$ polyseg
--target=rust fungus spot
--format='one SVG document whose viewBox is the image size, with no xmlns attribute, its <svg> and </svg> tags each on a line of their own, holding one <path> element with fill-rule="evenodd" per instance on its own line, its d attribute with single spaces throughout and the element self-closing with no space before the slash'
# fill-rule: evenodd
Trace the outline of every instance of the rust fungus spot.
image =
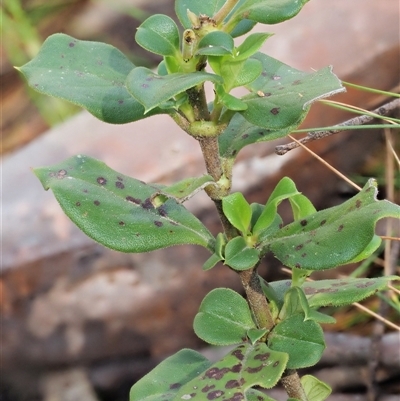
<svg viewBox="0 0 400 401">
<path fill-rule="evenodd" d="M 76 202 L 76 206 L 79 206 L 77 207 L 81 206 L 81 202 Z"/>
<path fill-rule="evenodd" d="M 361 207 L 362 201 L 361 200 L 357 200 L 356 203 L 356 207 L 357 209 Z"/>
<path fill-rule="evenodd" d="M 343 230 L 344 226 L 342 223 L 338 228 L 338 232 L 341 232 Z"/>
<path fill-rule="evenodd" d="M 158 220 L 154 221 L 154 224 L 158 227 L 164 226 L 162 225 L 164 224 L 160 221 L 156 221 Z"/>
<path fill-rule="evenodd" d="M 276 107 L 270 110 L 270 112 L 274 115 L 275 115 L 279 114 L 280 108 L 278 107 Z"/>
<path fill-rule="evenodd" d="M 271 366 L 276 367 L 278 366 L 280 362 L 278 361 L 277 361 Z"/>
<path fill-rule="evenodd" d="M 295 265 L 295 267 L 300 269 L 301 267 L 300 263 L 297 262 Z"/>
<path fill-rule="evenodd" d="M 215 385 L 206 385 L 201 391 L 205 393 L 206 392 L 208 392 L 214 388 L 215 388 Z"/>
<path fill-rule="evenodd" d="M 121 226 L 125 226 L 125 223 L 122 221 L 121 220 L 118 224 Z"/>
<path fill-rule="evenodd" d="M 74 42 L 70 42 L 69 45 L 69 47 L 74 47 L 75 45 L 75 43 Z"/>
<path fill-rule="evenodd" d="M 257 367 L 252 368 L 254 367 L 248 367 L 245 369 L 248 373 L 252 374 L 260 372 L 262 370 L 264 366 L 262 365 L 261 365 Z"/>
<path fill-rule="evenodd" d="M 221 397 L 224 393 L 224 392 L 220 390 L 217 390 L 213 391 L 207 394 L 207 399 L 210 400 L 214 400 Z"/>
<path fill-rule="evenodd" d="M 120 99 L 119 101 L 118 99 L 118 104 L 123 104 L 124 102 L 124 100 Z"/>
<path fill-rule="evenodd" d="M 177 389 L 181 387 L 181 383 L 174 383 L 170 385 L 170 389 Z"/>
<path fill-rule="evenodd" d="M 258 359 L 262 361 L 265 361 L 269 359 L 270 355 L 269 351 L 268 353 L 260 354 L 255 356 L 254 359 Z"/>
<path fill-rule="evenodd" d="M 236 373 L 240 372 L 242 368 L 242 366 L 239 362 L 239 364 L 237 364 L 233 366 L 232 365 L 231 372 Z"/>
<path fill-rule="evenodd" d="M 244 355 L 243 355 L 242 351 L 241 351 L 238 349 L 237 349 L 233 351 L 232 354 L 232 355 L 236 357 L 237 359 L 242 360 L 244 359 Z"/>
<path fill-rule="evenodd" d="M 307 225 L 308 222 L 306 222 L 308 221 L 304 219 L 300 221 L 301 226 L 303 226 L 303 227 Z"/>
<path fill-rule="evenodd" d="M 307 253 L 303 253 L 301 256 L 302 258 L 303 256 L 303 258 L 307 256 Z"/>
<path fill-rule="evenodd" d="M 326 223 L 326 219 L 325 219 L 321 221 L 320 226 L 322 226 Z"/>
<path fill-rule="evenodd" d="M 264 92 L 264 97 L 268 97 L 272 95 L 272 93 L 268 92 Z"/>
<path fill-rule="evenodd" d="M 242 137 L 242 139 L 245 139 L 249 137 L 249 134 L 243 134 Z"/>
<path fill-rule="evenodd" d="M 127 196 L 125 199 L 130 202 L 134 203 L 135 204 L 139 204 L 137 205 L 141 204 L 141 200 L 137 198 L 135 198 L 131 196 Z"/>
<path fill-rule="evenodd" d="M 295 249 L 296 251 L 297 249 L 297 251 L 302 249 L 304 245 L 302 244 L 300 244 L 296 246 Z"/>
<path fill-rule="evenodd" d="M 93 205 L 99 206 L 100 204 L 101 203 L 97 200 L 96 199 L 93 203 L 95 204 Z"/>
<path fill-rule="evenodd" d="M 97 183 L 101 185 L 106 185 L 107 181 L 104 177 L 98 177 L 97 179 Z"/>
<path fill-rule="evenodd" d="M 58 171 L 57 176 L 58 179 L 62 179 L 67 175 L 67 171 L 63 169 L 62 169 Z"/>
<path fill-rule="evenodd" d="M 154 207 L 150 199 L 151 198 L 147 198 L 141 205 L 144 209 L 149 210 L 149 209 L 153 209 Z"/>
<path fill-rule="evenodd" d="M 116 181 L 115 183 L 116 187 L 120 189 L 124 189 L 125 187 L 123 183 L 119 181 Z"/>
<path fill-rule="evenodd" d="M 166 212 L 165 208 L 163 204 L 160 208 L 159 206 L 158 212 L 159 211 L 160 216 L 165 217 L 167 216 L 167 210 Z"/>
<path fill-rule="evenodd" d="M 211 368 L 205 372 L 205 376 L 211 379 L 212 378 L 218 380 L 220 380 L 224 375 L 230 371 L 230 369 L 226 368 L 219 369 L 218 367 L 215 367 Z"/>
<path fill-rule="evenodd" d="M 117 176 L 117 180 L 119 181 L 123 181 L 123 178 L 119 176 Z"/>
</svg>

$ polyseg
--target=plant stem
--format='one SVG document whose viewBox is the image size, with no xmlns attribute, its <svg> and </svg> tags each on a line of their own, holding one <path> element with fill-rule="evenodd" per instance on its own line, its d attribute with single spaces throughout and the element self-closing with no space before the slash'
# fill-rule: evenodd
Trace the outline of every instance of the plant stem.
<svg viewBox="0 0 400 401">
<path fill-rule="evenodd" d="M 302 401 L 309 401 L 306 395 L 296 370 L 289 369 L 285 371 L 285 372 L 280 381 L 287 393 L 290 398 L 295 398 Z"/>
<path fill-rule="evenodd" d="M 227 0 L 225 4 L 222 7 L 213 17 L 217 25 L 221 24 L 229 13 L 231 12 L 234 7 L 235 7 L 239 0 Z"/>
</svg>

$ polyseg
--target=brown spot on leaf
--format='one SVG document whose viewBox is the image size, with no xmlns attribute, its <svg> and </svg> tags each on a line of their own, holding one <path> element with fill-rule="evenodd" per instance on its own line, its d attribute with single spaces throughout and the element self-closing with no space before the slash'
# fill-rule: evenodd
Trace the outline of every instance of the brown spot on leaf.
<svg viewBox="0 0 400 401">
<path fill-rule="evenodd" d="M 67 171 L 63 169 L 62 169 L 58 171 L 57 176 L 58 179 L 62 179 L 67 175 Z"/>
<path fill-rule="evenodd" d="M 220 380 L 224 375 L 230 371 L 230 369 L 229 368 L 225 368 L 219 369 L 218 367 L 214 367 L 212 368 L 211 368 L 205 372 L 205 376 L 211 379 L 212 378 L 218 380 Z"/>
<path fill-rule="evenodd" d="M 274 115 L 275 115 L 279 114 L 280 110 L 280 108 L 278 107 L 276 107 L 270 110 L 270 112 Z"/>
<path fill-rule="evenodd" d="M 304 219 L 300 221 L 301 226 L 303 226 L 303 227 L 307 225 L 308 222 L 306 222 L 308 221 Z"/>
<path fill-rule="evenodd" d="M 98 177 L 97 180 L 98 184 L 102 185 L 106 185 L 107 181 L 106 178 L 102 177 Z"/>
<path fill-rule="evenodd" d="M 322 225 L 326 224 L 326 219 L 325 219 L 321 221 L 320 226 L 324 226 Z"/>
<path fill-rule="evenodd" d="M 301 80 L 296 80 L 292 82 L 292 85 L 297 85 L 301 83 Z"/>
<path fill-rule="evenodd" d="M 121 220 L 118 224 L 121 226 L 125 226 L 125 223 L 122 221 Z"/>
<path fill-rule="evenodd" d="M 206 385 L 201 391 L 205 393 L 206 392 L 208 392 L 214 388 L 215 388 L 215 385 Z"/>
<path fill-rule="evenodd" d="M 343 230 L 344 226 L 342 223 L 338 228 L 338 230 L 336 231 L 341 232 Z"/>
<path fill-rule="evenodd" d="M 234 356 L 238 359 L 242 361 L 244 358 L 244 356 L 241 350 L 237 349 L 233 351 L 232 354 Z"/>
<path fill-rule="evenodd" d="M 244 139 L 248 138 L 249 136 L 249 134 L 243 134 L 241 138 Z"/>
<path fill-rule="evenodd" d="M 264 366 L 262 365 L 259 366 L 254 368 L 250 367 L 248 367 L 245 369 L 248 373 L 252 374 L 260 372 L 262 370 Z"/>
<path fill-rule="evenodd" d="M 70 42 L 69 45 L 69 47 L 74 47 L 75 45 L 75 43 L 74 42 Z"/>
<path fill-rule="evenodd" d="M 207 394 L 207 399 L 210 400 L 214 400 L 221 397 L 224 393 L 224 392 L 220 390 L 217 390 L 213 391 Z"/>
<path fill-rule="evenodd" d="M 120 189 L 124 189 L 125 187 L 123 183 L 119 181 L 116 181 L 115 183 L 116 187 Z"/>
<path fill-rule="evenodd" d="M 76 206 L 79 206 L 77 207 L 81 206 L 81 202 L 76 202 Z"/>
<path fill-rule="evenodd" d="M 170 389 L 177 389 L 181 387 L 181 383 L 174 383 L 170 385 Z"/>
<path fill-rule="evenodd" d="M 132 196 L 128 196 L 127 195 L 126 200 L 135 204 L 139 204 L 137 205 L 141 204 L 141 200 L 137 198 L 133 198 Z"/>
<path fill-rule="evenodd" d="M 304 245 L 302 244 L 300 244 L 296 246 L 295 249 L 296 251 L 297 249 L 297 251 L 302 249 Z"/>
<path fill-rule="evenodd" d="M 307 253 L 303 253 L 301 256 L 302 258 L 303 256 L 303 258 L 307 256 Z"/>
<path fill-rule="evenodd" d="M 118 104 L 123 104 L 124 102 L 124 100 L 120 99 L 119 101 L 118 99 Z"/>
<path fill-rule="evenodd" d="M 96 199 L 93 203 L 95 204 L 93 205 L 99 206 L 100 204 L 101 203 L 97 200 Z"/>
<path fill-rule="evenodd" d="M 296 268 L 301 268 L 300 262 L 299 264 L 298 261 L 295 265 Z"/>
<path fill-rule="evenodd" d="M 361 207 L 362 201 L 358 199 L 356 202 L 356 207 L 357 209 Z"/>
<path fill-rule="evenodd" d="M 262 361 L 265 361 L 269 359 L 270 355 L 270 354 L 268 351 L 267 353 L 261 354 L 256 355 L 254 358 L 254 359 L 258 359 Z"/>
<path fill-rule="evenodd" d="M 271 366 L 276 367 L 281 363 L 278 361 L 277 361 Z"/>
<path fill-rule="evenodd" d="M 162 225 L 164 224 L 160 221 L 156 221 L 158 220 L 154 221 L 154 224 L 158 227 L 164 226 Z"/>
<path fill-rule="evenodd" d="M 151 198 L 147 198 L 142 204 L 141 202 L 141 205 L 144 209 L 149 210 L 149 209 L 153 209 L 154 207 L 150 199 Z"/>
<path fill-rule="evenodd" d="M 228 389 L 236 388 L 240 387 L 240 383 L 237 380 L 233 379 L 234 380 L 230 380 L 225 384 L 225 388 Z"/>
</svg>

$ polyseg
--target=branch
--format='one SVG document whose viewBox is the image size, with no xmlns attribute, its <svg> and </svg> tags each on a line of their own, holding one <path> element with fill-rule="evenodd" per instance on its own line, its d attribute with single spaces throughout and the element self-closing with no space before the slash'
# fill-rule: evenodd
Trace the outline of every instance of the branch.
<svg viewBox="0 0 400 401">
<path fill-rule="evenodd" d="M 329 136 L 344 131 L 339 128 L 338 129 L 321 131 L 311 132 L 308 133 L 307 136 L 297 141 L 303 144 Z M 337 125 L 339 127 L 344 127 L 367 124 L 377 117 L 369 115 L 362 115 L 353 118 L 342 123 Z M 400 98 L 396 98 L 396 99 L 372 111 L 372 113 L 377 114 L 381 116 L 389 114 L 393 110 L 400 107 Z M 287 152 L 300 146 L 297 142 L 292 142 L 285 145 L 280 145 L 275 147 L 275 153 L 279 155 L 283 155 L 287 153 Z"/>
</svg>

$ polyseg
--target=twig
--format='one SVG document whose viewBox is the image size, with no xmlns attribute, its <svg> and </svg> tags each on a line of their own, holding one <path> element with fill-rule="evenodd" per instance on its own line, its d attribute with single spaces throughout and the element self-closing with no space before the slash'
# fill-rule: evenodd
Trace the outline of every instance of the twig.
<svg viewBox="0 0 400 401">
<path fill-rule="evenodd" d="M 297 141 L 303 144 L 329 136 L 340 132 L 343 130 L 339 127 L 344 127 L 367 124 L 377 117 L 369 115 L 362 115 L 353 118 L 337 125 L 338 129 L 317 131 L 315 132 L 309 132 L 306 137 L 305 137 Z M 383 105 L 371 112 L 381 116 L 389 114 L 393 110 L 400 107 L 400 97 L 394 100 Z M 299 143 L 293 142 L 285 145 L 280 145 L 275 147 L 275 153 L 279 155 L 283 155 L 287 153 L 287 152 L 300 146 Z"/>
</svg>

